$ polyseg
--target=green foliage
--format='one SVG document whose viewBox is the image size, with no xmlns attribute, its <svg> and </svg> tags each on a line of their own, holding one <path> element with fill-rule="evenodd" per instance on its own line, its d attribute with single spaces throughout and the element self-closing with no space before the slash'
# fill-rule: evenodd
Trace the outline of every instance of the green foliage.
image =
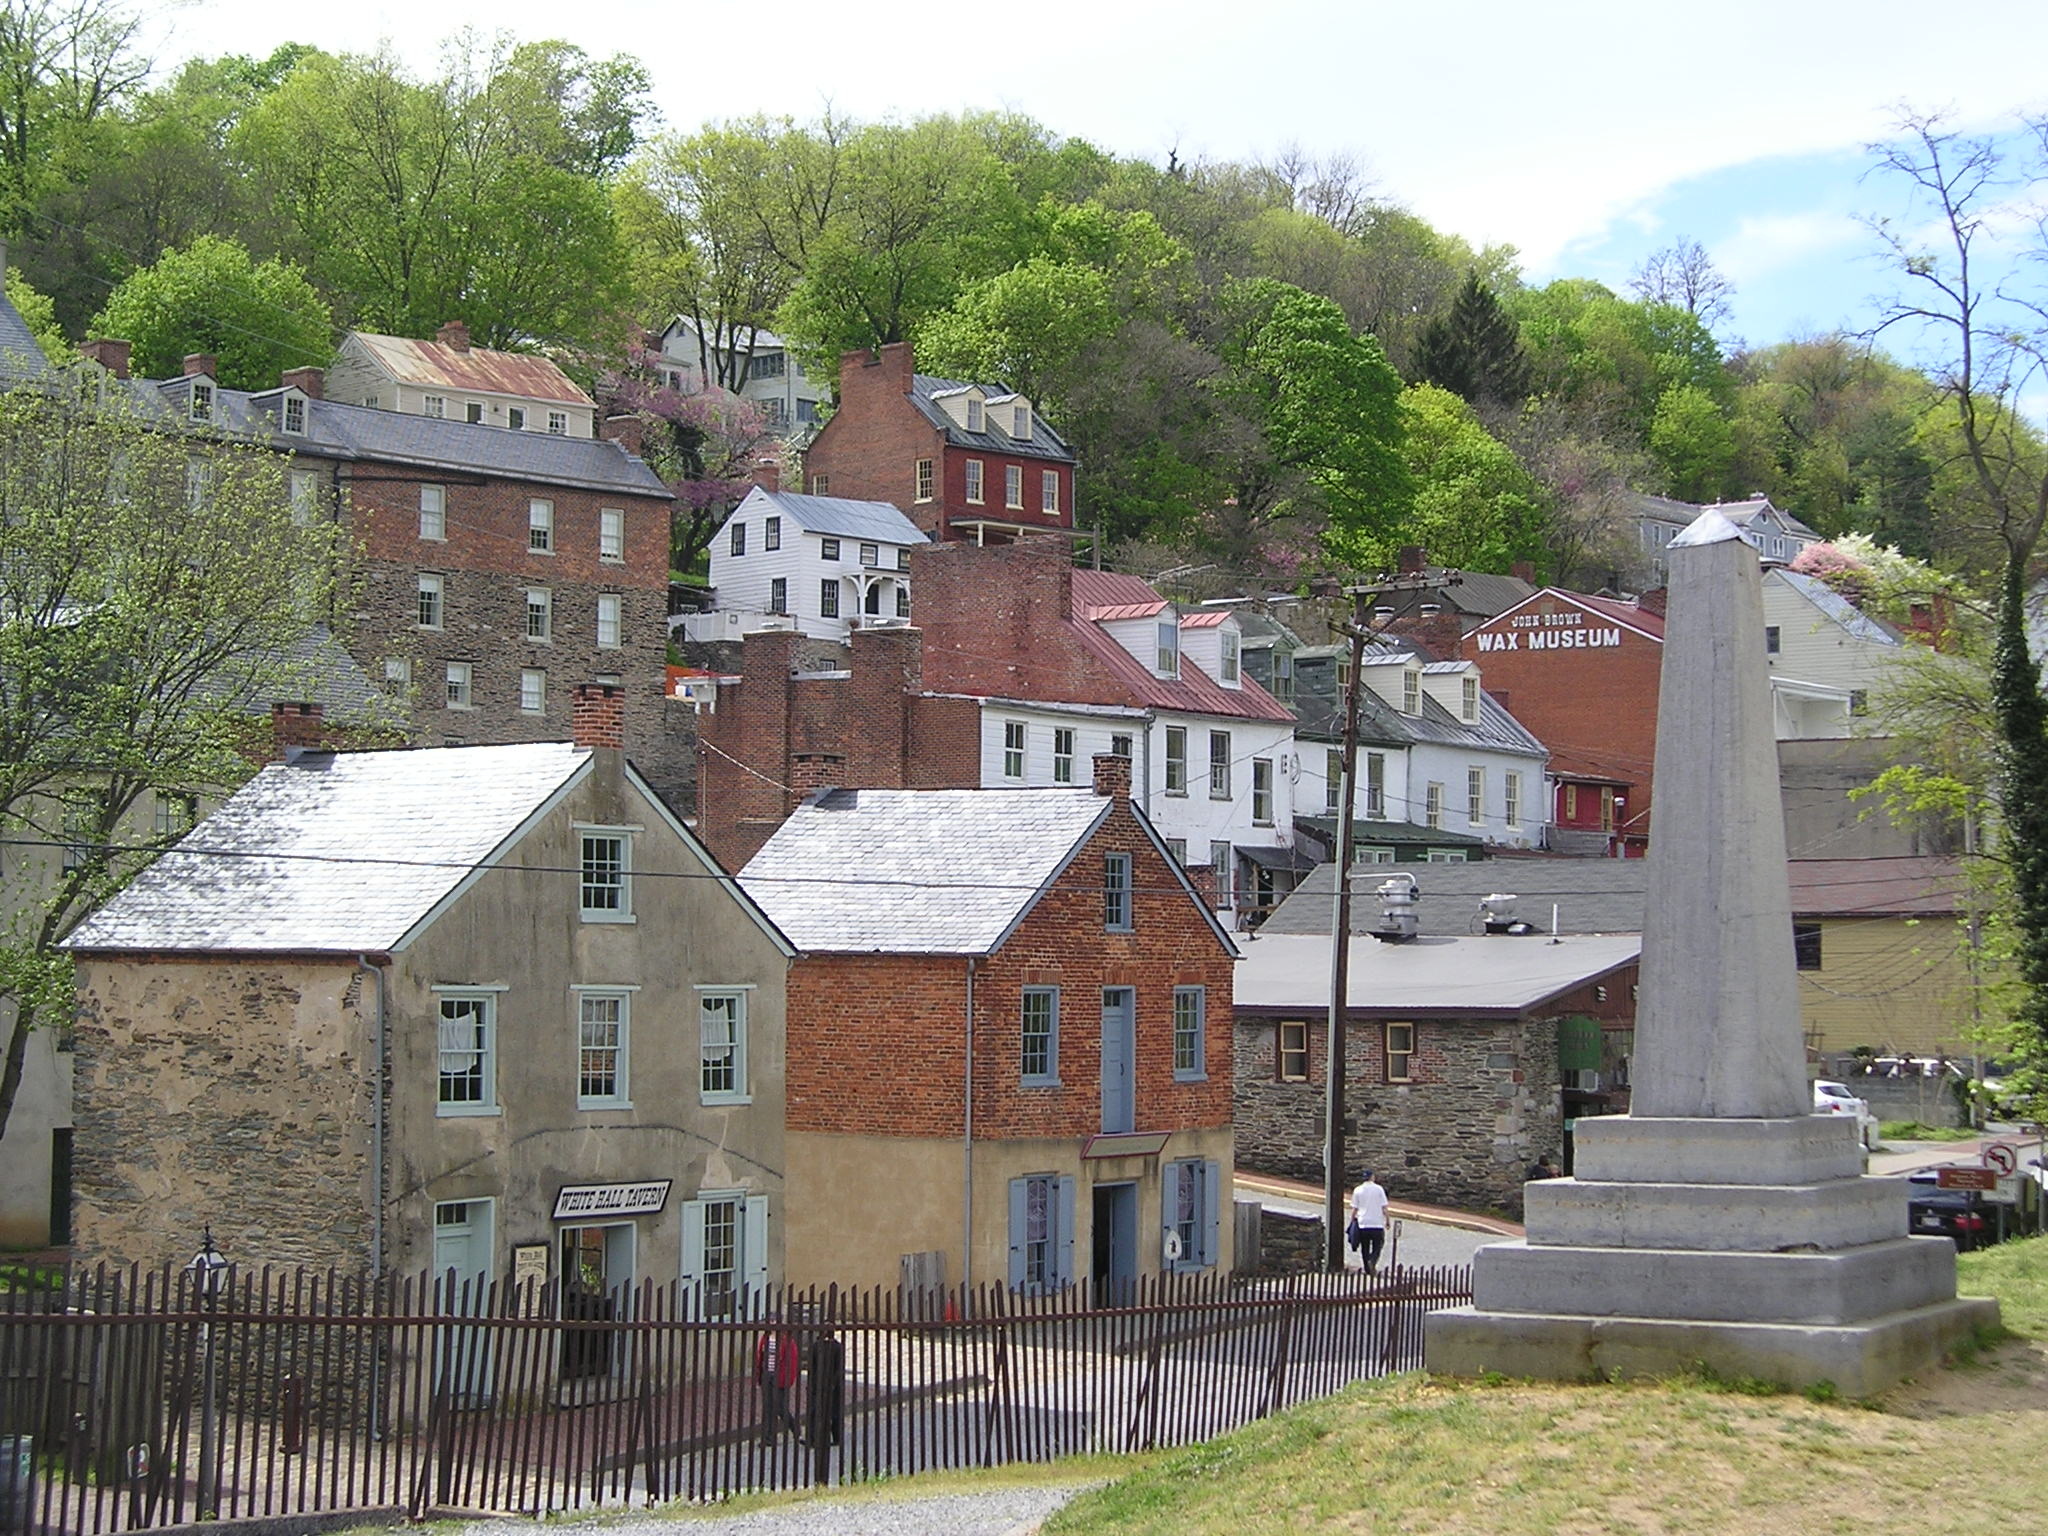
<svg viewBox="0 0 2048 1536">
<path fill-rule="evenodd" d="M 1007 383 L 1056 415 L 1089 348 L 1112 336 L 1119 325 L 1107 275 L 1098 268 L 1036 257 L 963 291 L 952 307 L 928 319 L 918 330 L 916 352 L 922 370 L 943 375 Z"/>
<path fill-rule="evenodd" d="M 1711 395 L 1697 384 L 1680 384 L 1666 389 L 1658 400 L 1647 445 L 1664 473 L 1668 494 L 1686 500 L 1709 502 L 1721 499 L 1735 452 L 1734 434 L 1730 424 Z"/>
<path fill-rule="evenodd" d="M 54 365 L 61 365 L 71 360 L 74 354 L 58 325 L 53 301 L 38 291 L 19 273 L 10 266 L 5 275 L 5 297 L 20 315 L 47 361 Z"/>
<path fill-rule="evenodd" d="M 1447 390 L 1471 405 L 1507 411 L 1518 410 L 1529 392 L 1531 370 L 1514 323 L 1475 271 L 1469 274 L 1447 314 L 1425 326 L 1417 346 L 1414 373 L 1421 382 Z"/>
<path fill-rule="evenodd" d="M 282 369 L 328 364 L 334 351 L 330 310 L 299 269 L 274 258 L 257 264 L 240 244 L 212 236 L 201 236 L 185 248 L 166 252 L 153 266 L 134 272 L 117 287 L 93 322 L 95 334 L 125 338 L 134 344 L 133 365 L 147 377 L 177 376 L 186 353 L 211 353 L 218 357 L 220 382 L 228 388 L 254 390 L 275 387 Z"/>
<path fill-rule="evenodd" d="M 1506 572 L 1514 562 L 1540 556 L 1543 522 L 1536 482 L 1508 448 L 1489 433 L 1469 404 L 1445 389 L 1422 383 L 1407 389 L 1401 397 L 1406 462 L 1414 486 L 1412 519 L 1401 540 L 1422 545 L 1434 561 L 1477 571 Z M 1376 550 L 1370 564 L 1390 565 L 1395 549 L 1387 546 Z"/>
</svg>

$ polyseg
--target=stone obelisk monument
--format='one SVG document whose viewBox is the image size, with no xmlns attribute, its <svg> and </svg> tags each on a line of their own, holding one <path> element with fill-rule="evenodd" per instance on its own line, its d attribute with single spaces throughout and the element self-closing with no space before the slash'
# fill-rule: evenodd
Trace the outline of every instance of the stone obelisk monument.
<svg viewBox="0 0 2048 1536">
<path fill-rule="evenodd" d="M 1948 1238 L 1908 1237 L 1904 1184 L 1866 1176 L 1854 1120 L 1812 1114 L 1798 1006 L 1783 826 L 1757 556 L 1727 519 L 1709 510 L 1673 541 L 1656 757 L 1656 798 L 1629 1114 L 1577 1121 L 1575 1176 L 1526 1186 L 1525 1240 L 1483 1247 L 1474 1259 L 1474 1304 L 1427 1318 L 1424 1361 L 1432 1372 L 1564 1379 L 1679 1372 L 1701 1363 L 1717 1373 L 1868 1395 L 1929 1364 L 1978 1325 L 1997 1322 L 1996 1302 L 1956 1298 L 1954 1247 Z"/>
</svg>

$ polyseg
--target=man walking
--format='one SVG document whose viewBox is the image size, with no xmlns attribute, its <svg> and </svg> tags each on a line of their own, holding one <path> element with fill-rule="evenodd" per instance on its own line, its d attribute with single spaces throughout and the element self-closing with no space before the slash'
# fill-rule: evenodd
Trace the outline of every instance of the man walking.
<svg viewBox="0 0 2048 1536">
<path fill-rule="evenodd" d="M 1386 1190 L 1375 1182 L 1374 1170 L 1366 1169 L 1360 1184 L 1353 1191 L 1351 1203 L 1352 1221 L 1359 1230 L 1359 1246 L 1364 1272 L 1369 1276 L 1374 1274 L 1385 1242 L 1388 1199 Z"/>
</svg>

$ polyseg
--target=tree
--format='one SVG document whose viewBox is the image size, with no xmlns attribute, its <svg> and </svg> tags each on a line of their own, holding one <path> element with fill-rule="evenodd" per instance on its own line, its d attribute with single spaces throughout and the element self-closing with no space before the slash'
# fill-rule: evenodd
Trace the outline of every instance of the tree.
<svg viewBox="0 0 2048 1536">
<path fill-rule="evenodd" d="M 93 123 L 146 80 L 152 64 L 136 48 L 141 19 L 114 0 L 0 0 L 0 235 L 21 230 L 69 136 Z"/>
<path fill-rule="evenodd" d="M 328 307 L 298 268 L 275 259 L 257 263 L 238 242 L 203 235 L 181 250 L 167 251 L 156 264 L 133 273 L 116 287 L 92 325 L 99 335 L 125 338 L 134 344 L 133 364 L 144 376 L 175 376 L 185 355 L 198 352 L 217 356 L 220 382 L 228 388 L 258 390 L 276 386 L 281 370 L 306 366 L 325 367 L 334 353 L 333 323 Z"/>
<path fill-rule="evenodd" d="M 68 1014 L 69 962 L 57 947 L 83 915 L 110 895 L 168 840 L 134 831 L 145 794 L 233 786 L 249 773 L 250 715 L 278 700 L 305 697 L 311 680 L 291 661 L 318 617 L 334 608 L 342 551 L 331 523 L 293 519 L 281 459 L 238 441 L 171 433 L 115 396 L 93 409 L 61 395 L 23 388 L 0 397 L 0 834 L 8 838 L 8 910 L 0 936 L 0 1000 L 12 1005 L 4 1068 L 0 1068 L 0 1130 L 18 1092 L 29 1032 Z"/>
<path fill-rule="evenodd" d="M 1931 346 L 1938 361 L 1934 379 L 1952 417 L 1963 468 L 1999 550 L 1990 698 L 1998 735 L 1995 781 L 2001 845 L 2010 873 L 2015 966 L 2022 992 L 2016 1023 L 2023 1063 L 2018 1085 L 2037 1115 L 2048 1114 L 2048 706 L 2028 643 L 2026 607 L 2034 557 L 2048 514 L 2048 465 L 2038 433 L 2024 414 L 2030 393 L 2048 373 L 2048 299 L 2028 283 L 2048 260 L 2048 229 L 2037 208 L 2020 268 L 2003 283 L 1988 279 L 1980 249 L 2009 214 L 2009 200 L 2048 174 L 2048 119 L 2024 122 L 2027 149 L 2016 157 L 1995 138 L 1957 134 L 1936 114 L 1908 113 L 1893 140 L 1871 147 L 1878 167 L 1915 198 L 1914 220 L 1871 224 L 1902 282 L 1880 327 Z"/>
<path fill-rule="evenodd" d="M 53 302 L 33 287 L 26 278 L 10 267 L 5 274 L 5 298 L 19 314 L 48 362 L 59 365 L 73 354 L 57 323 Z"/>
<path fill-rule="evenodd" d="M 1729 316 L 1735 287 L 1713 264 L 1706 250 L 1696 241 L 1682 240 L 1652 253 L 1638 266 L 1630 281 L 1630 289 L 1644 302 L 1681 308 L 1710 330 Z"/>
<path fill-rule="evenodd" d="M 1483 412 L 1510 413 L 1520 409 L 1530 390 L 1531 369 L 1522 348 L 1517 326 L 1473 270 L 1445 314 L 1427 324 L 1416 346 L 1414 374 L 1422 382 L 1447 390 Z"/>
<path fill-rule="evenodd" d="M 1735 451 L 1733 428 L 1714 399 L 1701 387 L 1689 384 L 1671 386 L 1659 398 L 1647 445 L 1663 471 L 1667 494 L 1686 500 L 1709 502 L 1720 500 Z"/>
<path fill-rule="evenodd" d="M 1400 402 L 1404 431 L 1404 456 L 1414 486 L 1412 519 L 1402 534 L 1402 542 L 1420 544 L 1438 563 L 1471 570 L 1504 573 L 1517 561 L 1541 558 L 1543 523 L 1538 486 L 1508 447 L 1492 436 L 1470 406 L 1452 391 L 1420 383 L 1403 392 Z M 1376 563 L 1391 564 L 1395 549 L 1389 545 L 1376 550 Z"/>
</svg>

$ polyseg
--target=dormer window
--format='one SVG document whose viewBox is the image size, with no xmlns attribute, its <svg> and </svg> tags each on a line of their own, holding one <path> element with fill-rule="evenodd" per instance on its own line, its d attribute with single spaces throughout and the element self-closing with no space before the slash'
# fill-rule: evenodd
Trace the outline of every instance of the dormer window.
<svg viewBox="0 0 2048 1536">
<path fill-rule="evenodd" d="M 982 432 L 985 428 L 983 403 L 977 398 L 970 397 L 966 403 L 966 429 L 971 432 Z"/>
<path fill-rule="evenodd" d="M 1177 618 L 1170 613 L 1161 618 L 1157 627 L 1157 657 L 1156 670 L 1161 677 L 1177 678 L 1179 674 L 1179 630 Z"/>
<path fill-rule="evenodd" d="M 1221 633 L 1222 645 L 1220 667 L 1220 680 L 1228 685 L 1239 685 L 1241 676 L 1241 636 L 1234 630 L 1226 628 Z"/>
<path fill-rule="evenodd" d="M 286 395 L 283 405 L 283 429 L 287 434 L 302 435 L 306 429 L 306 400 L 298 395 Z"/>
<path fill-rule="evenodd" d="M 1404 670 L 1403 679 L 1401 709 L 1403 713 L 1412 715 L 1421 713 L 1421 669 L 1412 667 Z"/>
<path fill-rule="evenodd" d="M 1477 677 L 1466 675 L 1462 681 L 1462 718 L 1468 722 L 1477 722 L 1480 714 L 1480 683 Z"/>
<path fill-rule="evenodd" d="M 214 387 L 208 382 L 195 382 L 192 387 L 189 404 L 189 418 L 194 421 L 212 421 L 214 413 Z"/>
<path fill-rule="evenodd" d="M 1021 404 L 1013 407 L 1012 418 L 1012 436 L 1020 440 L 1029 440 L 1032 436 L 1032 418 L 1030 406 Z"/>
</svg>

